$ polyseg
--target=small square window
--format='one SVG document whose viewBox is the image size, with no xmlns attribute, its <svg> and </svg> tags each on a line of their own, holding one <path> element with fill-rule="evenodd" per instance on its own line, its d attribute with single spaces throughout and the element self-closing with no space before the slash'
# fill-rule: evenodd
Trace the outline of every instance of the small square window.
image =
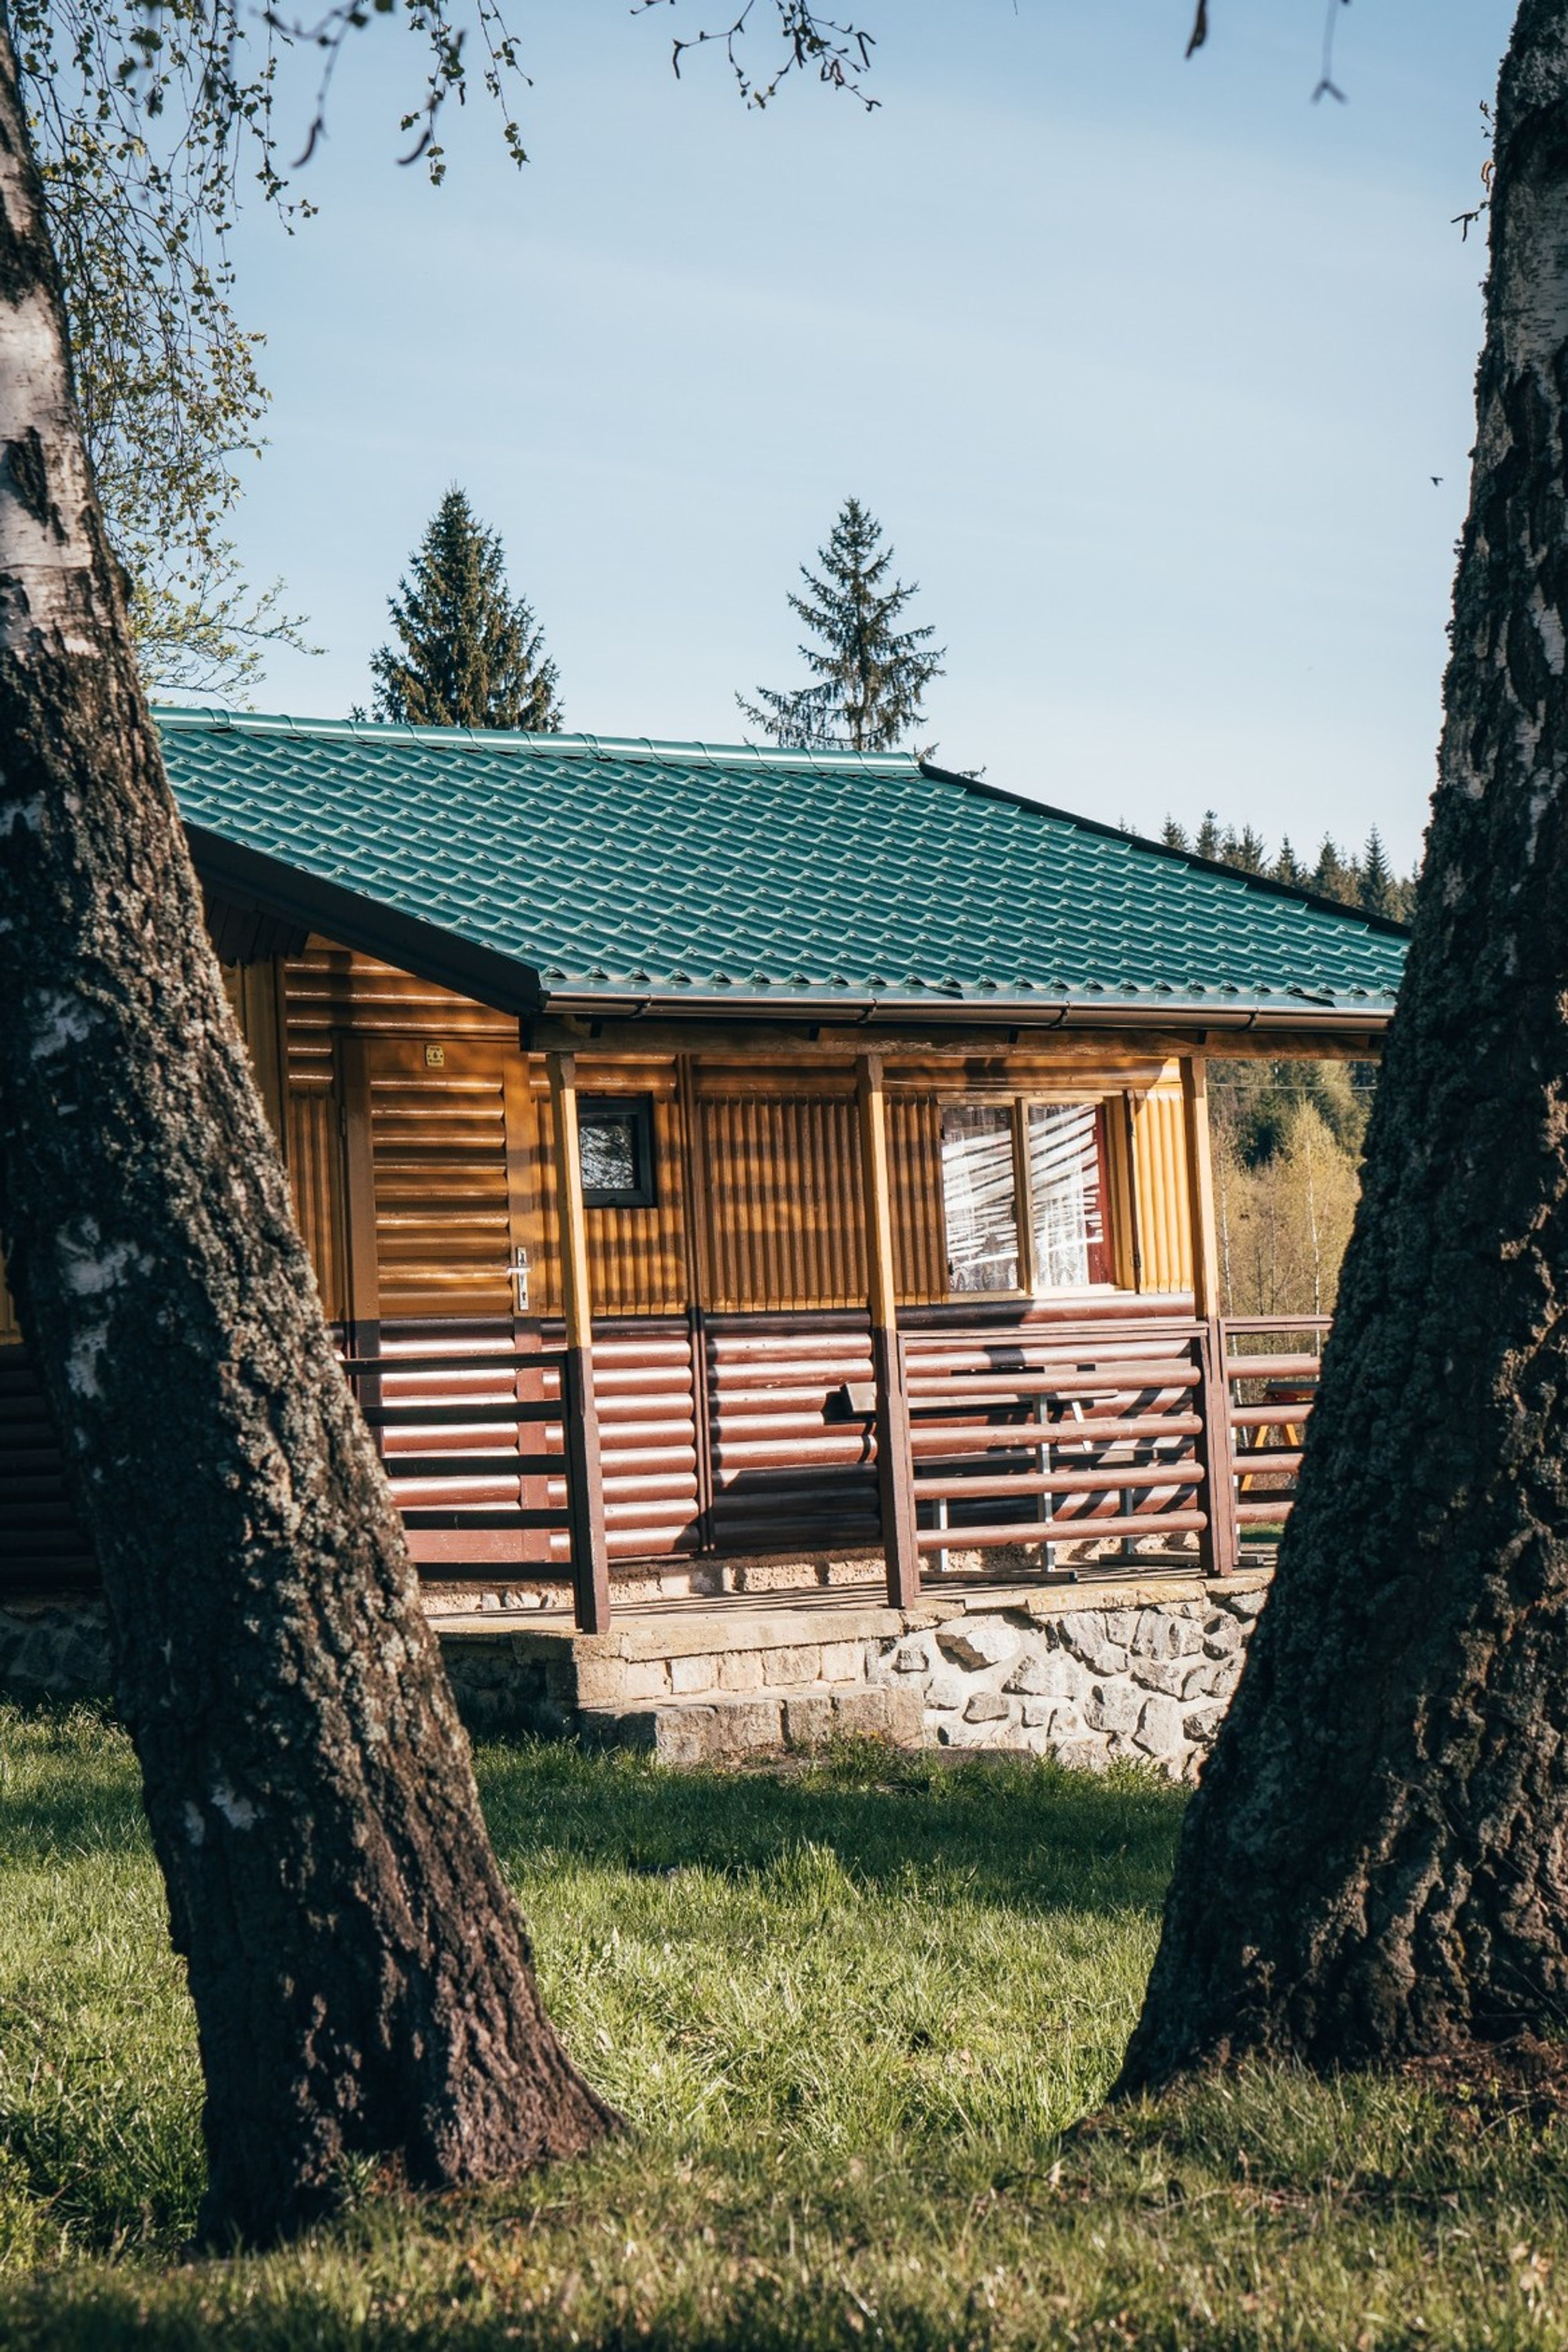
<svg viewBox="0 0 1568 2352">
<path fill-rule="evenodd" d="M 583 1097 L 579 1103 L 579 1142 L 581 1178 L 584 1202 L 587 1207 L 647 1207 L 655 1204 L 651 1102 L 647 1097 Z"/>
</svg>

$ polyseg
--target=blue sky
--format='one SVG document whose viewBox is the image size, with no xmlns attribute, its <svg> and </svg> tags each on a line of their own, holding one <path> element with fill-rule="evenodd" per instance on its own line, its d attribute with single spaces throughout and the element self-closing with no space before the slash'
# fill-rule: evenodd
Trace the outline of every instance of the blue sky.
<svg viewBox="0 0 1568 2352">
<path fill-rule="evenodd" d="M 796 682 L 795 632 L 784 596 L 851 490 L 881 519 L 948 654 L 924 730 L 943 760 L 1084 813 L 1148 829 L 1208 807 L 1313 850 L 1325 829 L 1355 841 L 1375 822 L 1401 865 L 1415 859 L 1430 790 L 1454 541 L 1463 519 L 1484 249 L 1449 224 L 1479 197 L 1488 99 L 1511 12 L 1508 0 L 1359 0 L 1340 11 L 1337 70 L 1351 102 L 1314 104 L 1322 0 L 1212 0 L 1209 47 L 1185 64 L 1186 0 L 863 0 L 878 40 L 874 113 L 803 82 L 761 116 L 742 110 L 715 55 L 670 76 L 669 33 L 726 13 L 686 0 L 635 16 L 625 0 L 526 0 L 510 12 L 533 86 L 521 96 L 529 168 L 511 169 L 482 102 L 446 126 L 447 185 L 396 167 L 396 116 L 415 79 L 412 44 L 378 20 L 344 60 L 326 146 L 302 182 L 321 215 L 290 237 L 258 211 L 239 238 L 240 312 L 267 336 L 270 447 L 248 478 L 236 535 L 256 574 L 282 573 L 323 655 L 274 658 L 259 704 L 330 717 L 369 699 L 368 655 L 386 632 L 385 601 L 441 491 L 456 479 L 498 530 L 560 667 L 567 724 L 599 732 L 735 740 L 734 689 Z"/>
</svg>

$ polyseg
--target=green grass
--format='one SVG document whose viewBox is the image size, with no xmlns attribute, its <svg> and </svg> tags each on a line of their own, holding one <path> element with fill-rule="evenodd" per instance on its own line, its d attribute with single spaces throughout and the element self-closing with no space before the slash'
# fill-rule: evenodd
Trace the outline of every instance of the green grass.
<svg viewBox="0 0 1568 2352">
<path fill-rule="evenodd" d="M 1568 2342 L 1568 2134 L 1393 2083 L 1255 2071 L 1073 2132 L 1104 2092 L 1138 2007 L 1182 1799 L 1152 1779 L 1087 1780 L 1025 1761 L 926 1762 L 850 1749 L 797 1775 L 679 1773 L 550 1748 L 485 1751 L 480 1777 L 496 1843 L 531 1921 L 548 2002 L 582 2063 L 637 2125 L 636 2137 L 584 2164 L 493 2193 L 419 2202 L 373 2196 L 290 2251 L 224 2263 L 184 2258 L 202 2180 L 194 2036 L 121 1737 L 90 1714 L 25 1718 L 0 1709 L 0 2344 L 7 2347 L 444 2346 L 771 2347 L 1543 2346 Z"/>
</svg>

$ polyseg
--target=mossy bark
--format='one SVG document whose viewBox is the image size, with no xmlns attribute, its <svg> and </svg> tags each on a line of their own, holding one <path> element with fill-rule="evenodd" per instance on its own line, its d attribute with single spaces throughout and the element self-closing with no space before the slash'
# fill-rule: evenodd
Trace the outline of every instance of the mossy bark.
<svg viewBox="0 0 1568 2352">
<path fill-rule="evenodd" d="M 1473 496 L 1460 552 L 1439 777 L 1411 952 L 1369 1132 L 1363 1189 L 1294 1514 L 1245 1675 L 1186 1824 L 1146 2004 L 1120 2078 L 1124 2094 L 1250 2051 L 1289 2054 L 1323 2067 L 1467 2048 L 1568 2019 L 1568 8 L 1562 0 L 1523 0 L 1501 74 Z"/>
<path fill-rule="evenodd" d="M 104 541 L 74 414 L 56 276 L 9 40 L 0 33 L 0 1223 L 9 1277 L 68 1445 L 76 1504 L 100 1560 L 114 1635 L 117 1697 L 136 1745 L 176 1944 L 186 1957 L 205 2069 L 208 2234 L 276 2237 L 331 2203 L 347 2157 L 381 2158 L 416 2185 L 475 2182 L 585 2148 L 614 2119 L 571 2067 L 540 2006 L 525 1933 L 485 1834 L 468 1755 L 379 1462 L 338 1369 L 273 1145 L 203 928 L 199 893 L 129 648 L 117 571 Z"/>
</svg>

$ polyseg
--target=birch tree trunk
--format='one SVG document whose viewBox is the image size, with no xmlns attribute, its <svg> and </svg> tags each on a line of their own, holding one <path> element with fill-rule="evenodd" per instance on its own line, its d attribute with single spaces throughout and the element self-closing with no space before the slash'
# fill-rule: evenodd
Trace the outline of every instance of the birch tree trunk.
<svg viewBox="0 0 1568 2352">
<path fill-rule="evenodd" d="M 1157 1960 L 1119 2086 L 1123 2094 L 1252 2050 L 1295 2054 L 1318 2066 L 1467 2049 L 1561 2022 L 1568 2010 L 1568 4 L 1521 0 L 1500 84 L 1489 283 L 1471 505 L 1461 547 L 1439 778 L 1409 962 L 1369 1129 L 1364 1184 L 1293 1518 L 1240 1688 L 1185 1825 Z"/>
<path fill-rule="evenodd" d="M 479 2181 L 586 2147 L 614 2122 L 563 2055 L 538 2001 L 525 1933 L 489 1848 L 468 1754 L 379 1463 L 337 1367 L 273 1146 L 203 928 L 199 894 L 130 653 L 117 572 L 102 533 L 73 407 L 58 290 L 10 41 L 0 17 L 0 1218 L 8 1272 L 68 1449 L 77 1508 L 99 1551 L 112 1623 L 118 1701 L 135 1742 L 176 1946 L 186 1956 L 205 2076 L 206 2233 L 268 2240 L 330 2205 L 346 2155 L 384 2158 L 416 2185 Z"/>
</svg>

